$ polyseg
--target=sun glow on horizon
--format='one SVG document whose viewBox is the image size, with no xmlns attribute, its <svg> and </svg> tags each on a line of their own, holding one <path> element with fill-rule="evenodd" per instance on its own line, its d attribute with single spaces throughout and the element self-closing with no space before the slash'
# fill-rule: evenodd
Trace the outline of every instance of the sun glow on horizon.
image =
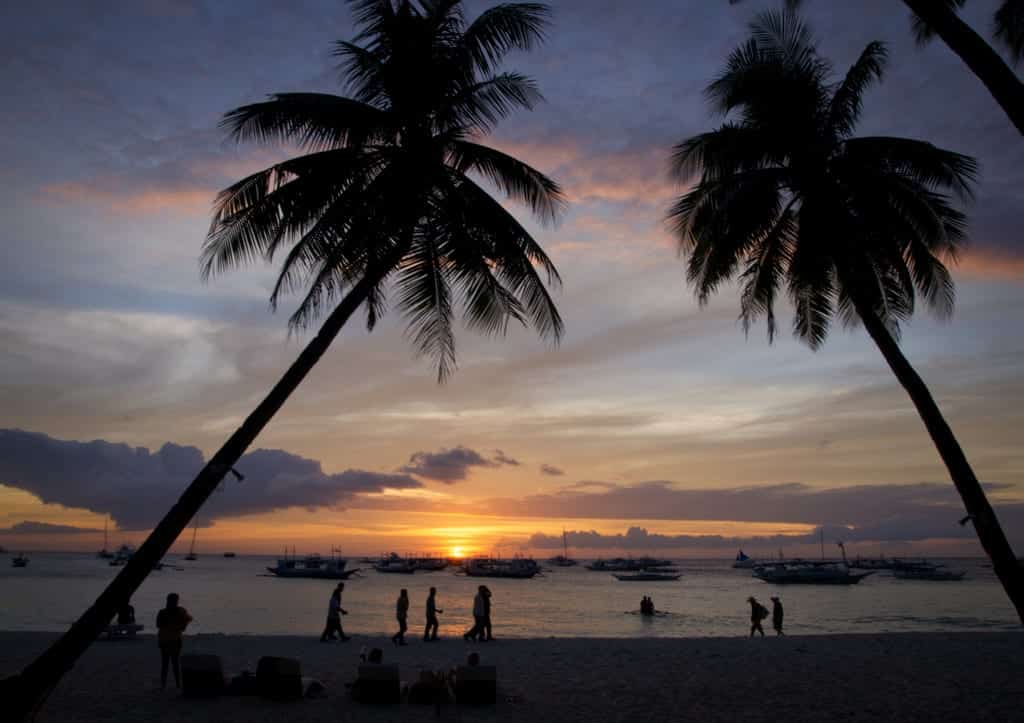
<svg viewBox="0 0 1024 723">
<path fill-rule="evenodd" d="M 464 558 L 466 554 L 464 548 L 461 546 L 453 546 L 450 551 L 451 557 L 459 559 Z"/>
</svg>

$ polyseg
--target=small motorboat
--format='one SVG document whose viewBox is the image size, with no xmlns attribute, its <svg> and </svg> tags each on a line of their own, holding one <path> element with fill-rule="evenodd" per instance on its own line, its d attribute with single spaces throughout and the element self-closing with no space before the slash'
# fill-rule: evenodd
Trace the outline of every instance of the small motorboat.
<svg viewBox="0 0 1024 723">
<path fill-rule="evenodd" d="M 224 552 L 223 555 L 224 558 L 234 558 L 236 557 L 236 553 L 234 552 Z"/>
<path fill-rule="evenodd" d="M 896 579 L 909 580 L 940 581 L 958 581 L 964 578 L 966 571 L 950 570 L 941 565 L 925 562 L 920 563 L 904 564 L 893 569 L 893 575 Z"/>
</svg>

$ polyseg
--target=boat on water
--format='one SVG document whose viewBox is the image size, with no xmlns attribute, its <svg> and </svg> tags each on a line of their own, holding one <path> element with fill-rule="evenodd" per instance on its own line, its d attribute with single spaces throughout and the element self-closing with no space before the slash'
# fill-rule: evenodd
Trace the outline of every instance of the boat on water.
<svg viewBox="0 0 1024 723">
<path fill-rule="evenodd" d="M 959 570 L 951 570 L 940 564 L 924 562 L 903 564 L 893 569 L 893 576 L 898 579 L 909 580 L 940 581 L 959 581 L 965 577 L 967 571 Z"/>
<path fill-rule="evenodd" d="M 657 571 L 661 568 L 669 567 L 673 564 L 670 560 L 643 557 L 641 558 L 615 558 L 607 560 L 599 559 L 585 566 L 589 570 L 607 572 L 624 572 Z"/>
<path fill-rule="evenodd" d="M 222 557 L 229 558 L 234 558 L 236 557 L 236 553 L 234 552 L 224 552 Z"/>
<path fill-rule="evenodd" d="M 445 569 L 449 566 L 450 562 L 447 558 L 443 557 L 418 557 L 410 558 L 410 562 L 414 565 L 416 570 L 427 571 L 439 571 Z"/>
<path fill-rule="evenodd" d="M 898 561 L 887 559 L 883 556 L 876 558 L 863 558 L 859 556 L 849 563 L 849 566 L 854 569 L 875 570 L 891 570 Z"/>
<path fill-rule="evenodd" d="M 740 548 L 732 565 L 732 568 L 737 569 L 752 569 L 760 563 L 756 560 L 748 556 Z"/>
<path fill-rule="evenodd" d="M 874 573 L 874 571 L 853 572 L 847 563 L 839 561 L 822 561 L 789 560 L 759 565 L 753 569 L 753 576 L 770 583 L 779 584 L 821 584 L 844 585 L 856 584 Z"/>
<path fill-rule="evenodd" d="M 569 558 L 567 548 L 567 533 L 563 528 L 563 554 L 555 556 L 546 560 L 547 563 L 557 567 L 569 567 L 579 565 L 576 560 Z"/>
<path fill-rule="evenodd" d="M 534 577 L 541 571 L 539 566 L 533 559 L 516 557 L 511 559 L 491 558 L 474 558 L 467 560 L 463 567 L 466 575 L 476 577 L 507 578 L 525 579 Z"/>
<path fill-rule="evenodd" d="M 102 549 L 97 552 L 97 558 L 102 559 L 114 559 L 114 554 L 107 549 L 108 541 L 108 524 L 105 518 L 104 525 L 104 543 Z"/>
<path fill-rule="evenodd" d="M 417 569 L 416 563 L 412 560 L 401 557 L 397 553 L 391 552 L 376 562 L 373 566 L 374 570 L 381 573 L 392 574 L 413 574 Z"/>
<path fill-rule="evenodd" d="M 293 553 L 289 555 L 286 550 L 285 556 L 277 561 L 277 566 L 265 568 L 277 577 L 291 578 L 338 579 L 346 579 L 356 572 L 359 568 L 346 569 L 347 560 L 339 557 L 324 558 L 317 554 L 313 554 L 300 558 Z"/>
<path fill-rule="evenodd" d="M 122 566 L 133 556 L 135 552 L 134 548 L 126 544 L 122 544 L 113 555 L 109 562 L 109 566 Z"/>
<path fill-rule="evenodd" d="M 633 582 L 642 582 L 673 581 L 678 580 L 682 574 L 673 574 L 661 572 L 652 572 L 644 572 L 624 574 L 612 574 L 618 581 Z"/>
<path fill-rule="evenodd" d="M 29 558 L 22 553 L 12 558 L 12 567 L 18 568 L 22 568 L 27 567 L 29 562 Z"/>
</svg>

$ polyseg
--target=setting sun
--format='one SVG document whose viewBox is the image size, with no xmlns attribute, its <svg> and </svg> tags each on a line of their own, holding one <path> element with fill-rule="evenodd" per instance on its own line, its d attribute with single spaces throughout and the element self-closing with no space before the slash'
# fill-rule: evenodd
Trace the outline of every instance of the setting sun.
<svg viewBox="0 0 1024 723">
<path fill-rule="evenodd" d="M 465 555 L 464 548 L 460 546 L 455 546 L 451 548 L 451 557 L 456 558 L 463 558 Z"/>
</svg>

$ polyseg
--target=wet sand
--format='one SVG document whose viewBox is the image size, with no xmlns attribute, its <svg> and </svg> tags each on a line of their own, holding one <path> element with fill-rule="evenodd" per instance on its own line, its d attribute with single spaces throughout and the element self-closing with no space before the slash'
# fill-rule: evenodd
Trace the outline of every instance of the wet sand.
<svg viewBox="0 0 1024 723">
<path fill-rule="evenodd" d="M 159 690 L 159 657 L 154 638 L 95 643 L 49 698 L 36 720 L 43 721 L 346 721 L 421 721 L 435 718 L 431 708 L 405 704 L 381 709 L 349 701 L 344 684 L 354 678 L 361 646 L 383 648 L 386 662 L 400 664 L 403 680 L 412 681 L 420 668 L 447 669 L 464 660 L 469 650 L 479 651 L 484 662 L 498 666 L 499 703 L 484 709 L 443 708 L 440 720 L 547 721 L 799 721 L 1024 721 L 1024 633 L 922 633 L 758 638 L 628 639 L 514 639 L 474 645 L 453 637 L 429 645 L 411 637 L 409 647 L 395 648 L 384 636 L 357 636 L 347 643 L 320 644 L 316 638 L 204 635 L 186 637 L 185 651 L 220 654 L 228 675 L 255 668 L 261 655 L 283 655 L 301 660 L 304 674 L 321 680 L 327 688 L 328 698 L 279 704 L 255 698 L 183 699 L 174 689 Z M 56 637 L 51 633 L 1 632 L 0 637 L 0 676 L 15 672 Z"/>
</svg>

